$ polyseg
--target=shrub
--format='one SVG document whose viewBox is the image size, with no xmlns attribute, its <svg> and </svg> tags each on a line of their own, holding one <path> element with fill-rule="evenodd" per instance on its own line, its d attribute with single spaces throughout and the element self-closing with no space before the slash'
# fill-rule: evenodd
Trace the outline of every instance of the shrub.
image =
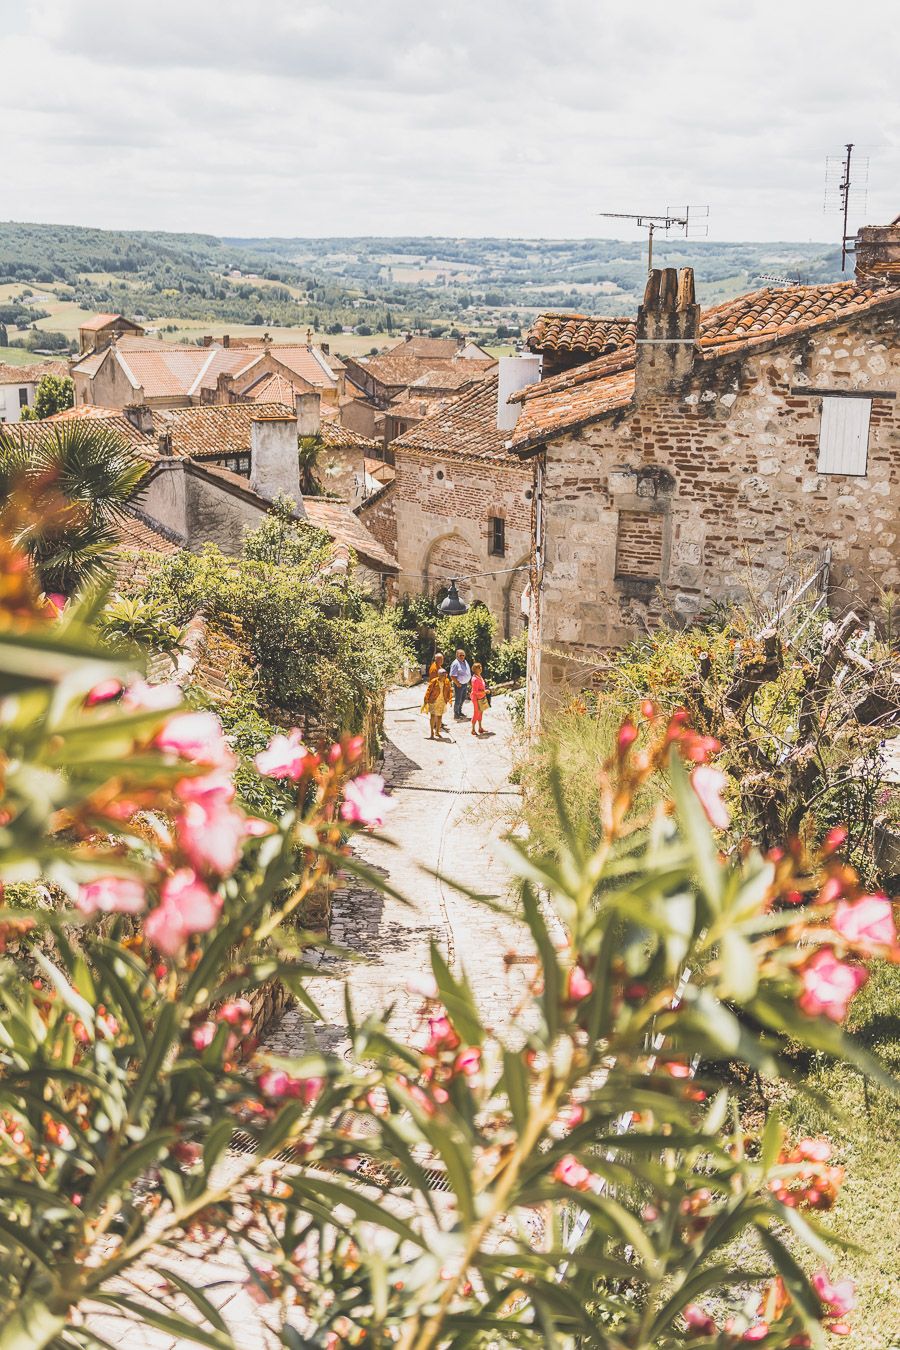
<svg viewBox="0 0 900 1350">
<path fill-rule="evenodd" d="M 527 631 L 517 637 L 506 640 L 494 649 L 490 657 L 488 668 L 490 678 L 497 683 L 518 683 L 525 679 L 527 664 Z"/>
<path fill-rule="evenodd" d="M 489 664 L 494 639 L 497 629 L 497 620 L 485 604 L 476 601 L 464 615 L 441 617 L 436 627 L 436 650 L 444 652 L 445 660 L 459 647 L 465 650 L 469 662 L 480 662 L 486 670 Z"/>
</svg>

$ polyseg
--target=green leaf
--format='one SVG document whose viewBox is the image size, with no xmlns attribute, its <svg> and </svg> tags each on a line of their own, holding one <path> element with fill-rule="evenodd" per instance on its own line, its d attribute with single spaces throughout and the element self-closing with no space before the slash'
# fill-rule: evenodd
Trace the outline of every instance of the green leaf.
<svg viewBox="0 0 900 1350">
<path fill-rule="evenodd" d="M 758 986 L 758 974 L 756 958 L 751 946 L 735 928 L 726 928 L 720 939 L 720 959 L 723 973 L 722 994 L 740 1004 L 746 1003 L 755 996 Z"/>
<path fill-rule="evenodd" d="M 674 746 L 670 753 L 669 771 L 672 792 L 683 837 L 690 850 L 701 887 L 713 911 L 717 912 L 721 909 L 723 886 L 723 868 L 719 861 L 712 831 L 699 800 L 691 785 L 689 776 Z"/>
<path fill-rule="evenodd" d="M 156 1162 L 167 1148 L 177 1137 L 177 1132 L 173 1129 L 157 1130 L 137 1144 L 127 1146 L 120 1160 L 110 1173 L 100 1175 L 99 1198 L 121 1193 L 143 1174 L 149 1166 Z"/>
<path fill-rule="evenodd" d="M 516 1129 L 521 1135 L 527 1123 L 529 1111 L 528 1088 L 528 1075 L 520 1052 L 503 1050 L 503 1075 L 502 1082 Z"/>
<path fill-rule="evenodd" d="M 450 971 L 436 944 L 431 942 L 431 965 L 441 998 L 451 1022 L 462 1040 L 469 1045 L 481 1046 L 484 1039 L 484 1030 L 481 1024 L 471 989 L 465 979 L 456 980 Z"/>
<path fill-rule="evenodd" d="M 207 1331 L 195 1323 L 168 1309 L 164 1310 L 120 1294 L 105 1293 L 101 1291 L 92 1293 L 92 1300 L 110 1307 L 123 1309 L 144 1324 L 179 1338 L 189 1344 L 197 1344 L 208 1347 L 212 1350 L 235 1350 L 235 1344 L 230 1335 L 217 1331 Z"/>
<path fill-rule="evenodd" d="M 156 1266 L 156 1273 L 176 1287 L 193 1305 L 201 1315 L 215 1330 L 220 1332 L 230 1339 L 229 1328 L 219 1312 L 202 1291 L 171 1269 Z"/>
</svg>

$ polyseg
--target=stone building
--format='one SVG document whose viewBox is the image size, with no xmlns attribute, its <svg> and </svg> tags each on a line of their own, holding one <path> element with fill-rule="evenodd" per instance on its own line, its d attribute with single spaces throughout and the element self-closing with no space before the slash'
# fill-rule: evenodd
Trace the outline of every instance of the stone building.
<svg viewBox="0 0 900 1350">
<path fill-rule="evenodd" d="M 499 372 L 483 379 L 449 405 L 426 418 L 394 443 L 396 479 L 389 489 L 364 503 L 357 514 L 386 540 L 395 536 L 402 592 L 435 593 L 452 578 L 460 578 L 459 593 L 467 602 L 482 599 L 498 617 L 505 637 L 523 631 L 522 600 L 531 548 L 532 468 L 508 454 L 505 443 L 517 412 L 505 409 Z M 537 360 L 524 361 L 529 379 L 537 373 Z M 516 367 L 520 358 L 507 358 L 501 365 Z"/>
<path fill-rule="evenodd" d="M 302 495 L 298 455 L 299 413 L 283 404 L 233 404 L 152 410 L 141 404 L 124 409 L 79 406 L 38 423 L 23 423 L 13 434 L 27 440 L 43 437 L 58 423 L 89 419 L 111 433 L 148 462 L 148 471 L 130 504 L 132 515 L 176 545 L 194 550 L 211 541 L 228 554 L 239 554 L 246 532 L 259 526 L 277 497 L 290 496 L 296 504 L 296 517 L 324 530 L 334 542 L 333 570 L 346 570 L 352 551 L 357 561 L 356 579 L 373 595 L 390 599 L 396 596 L 398 567 L 393 553 L 366 529 L 346 499 Z M 324 444 L 336 436 L 339 450 L 347 430 L 322 423 Z"/>
<path fill-rule="evenodd" d="M 561 372 L 512 395 L 522 411 L 506 443 L 514 458 L 531 466 L 535 491 L 529 666 L 529 720 L 572 688 L 586 685 L 599 655 L 638 636 L 661 620 L 690 622 L 716 601 L 772 597 L 777 586 L 830 547 L 833 603 L 871 604 L 881 588 L 900 585 L 900 359 L 900 291 L 887 264 L 900 239 L 897 221 L 860 253 L 865 266 L 854 281 L 761 290 L 700 313 L 690 270 L 652 272 L 636 322 L 635 343 Z"/>
<path fill-rule="evenodd" d="M 82 355 L 105 347 L 122 336 L 143 337 L 145 330 L 138 324 L 119 314 L 99 314 L 85 320 L 79 326 L 79 350 Z"/>
</svg>

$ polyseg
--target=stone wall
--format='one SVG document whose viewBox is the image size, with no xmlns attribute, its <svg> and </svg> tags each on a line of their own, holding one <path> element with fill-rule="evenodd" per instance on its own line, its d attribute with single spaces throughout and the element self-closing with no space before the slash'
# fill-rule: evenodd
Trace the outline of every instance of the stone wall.
<svg viewBox="0 0 900 1350">
<path fill-rule="evenodd" d="M 402 592 L 432 591 L 456 571 L 460 574 L 497 572 L 460 583 L 459 592 L 465 601 L 483 600 L 500 619 L 503 637 L 522 632 L 520 600 L 528 574 L 507 570 L 529 563 L 531 542 L 531 504 L 533 489 L 531 466 L 409 450 L 398 447 L 394 497 L 397 537 L 397 556 L 401 568 L 400 587 Z M 498 516 L 505 521 L 505 555 L 489 554 L 489 518 Z"/>
<path fill-rule="evenodd" d="M 591 671 L 567 658 L 590 657 L 630 641 L 666 616 L 674 622 L 689 622 L 716 601 L 771 597 L 778 584 L 827 545 L 832 548 L 832 591 L 835 604 L 870 605 L 881 588 L 900 586 L 900 414 L 896 395 L 900 390 L 897 314 L 882 313 L 741 359 L 696 364 L 677 390 L 646 389 L 635 406 L 546 447 L 544 500 L 546 561 L 540 607 L 540 687 L 552 700 L 569 685 L 584 684 Z M 872 397 L 866 475 L 820 473 L 817 467 L 822 400 L 813 390 L 838 390 Z"/>
</svg>

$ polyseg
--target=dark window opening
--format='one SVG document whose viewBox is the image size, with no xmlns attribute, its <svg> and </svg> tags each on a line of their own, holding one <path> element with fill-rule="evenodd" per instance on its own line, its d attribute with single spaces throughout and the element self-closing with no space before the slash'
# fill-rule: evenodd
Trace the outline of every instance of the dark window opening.
<svg viewBox="0 0 900 1350">
<path fill-rule="evenodd" d="M 225 468 L 241 476 L 250 478 L 251 462 L 250 451 L 221 456 L 211 457 L 204 462 Z"/>
<path fill-rule="evenodd" d="M 19 404 L 20 408 L 28 406 L 28 393 L 27 388 L 20 388 L 18 391 Z"/>
<path fill-rule="evenodd" d="M 505 555 L 505 521 L 498 517 L 489 517 L 488 523 L 489 537 L 489 545 L 488 550 L 490 555 L 502 557 Z"/>
</svg>

